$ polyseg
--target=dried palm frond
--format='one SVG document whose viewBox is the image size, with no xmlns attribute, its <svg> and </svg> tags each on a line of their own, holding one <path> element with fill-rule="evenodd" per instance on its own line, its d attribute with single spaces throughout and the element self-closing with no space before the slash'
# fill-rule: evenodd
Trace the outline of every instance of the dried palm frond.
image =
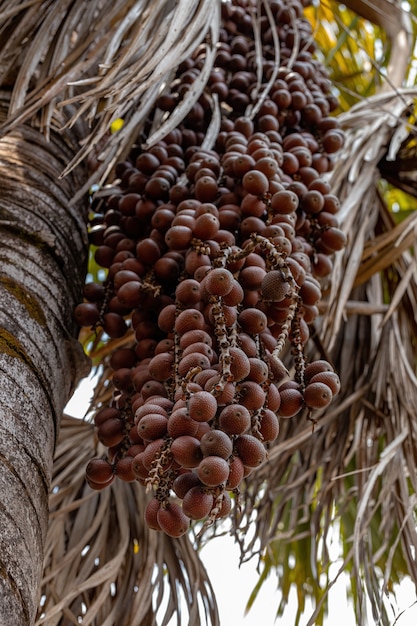
<svg viewBox="0 0 417 626">
<path fill-rule="evenodd" d="M 93 151 L 99 166 L 94 178 L 103 180 L 140 132 L 150 111 L 164 86 L 180 63 L 202 42 L 206 50 L 205 61 L 201 73 L 179 105 L 147 140 L 151 143 L 177 125 L 196 101 L 204 86 L 213 61 L 220 23 L 220 2 L 209 0 L 180 0 L 176 2 L 161 0 L 80 0 L 35 0 L 16 2 L 12 8 L 7 0 L 0 1 L 0 86 L 10 86 L 12 93 L 8 119 L 1 129 L 3 133 L 20 123 L 40 113 L 38 121 L 45 132 L 50 128 L 56 107 L 72 104 L 75 109 L 70 125 L 81 117 L 89 122 L 91 129 L 84 139 L 81 149 L 68 166 L 73 167 Z M 110 135 L 110 124 L 117 118 L 124 119 L 124 126 L 117 134 Z"/>
<path fill-rule="evenodd" d="M 341 200 L 340 223 L 349 240 L 346 249 L 337 254 L 322 317 L 316 329 L 324 356 L 333 362 L 341 378 L 342 391 L 325 415 L 318 415 L 314 430 L 308 420 L 297 418 L 282 420 L 279 438 L 269 453 L 269 464 L 249 477 L 242 498 L 242 511 L 235 524 L 241 528 L 235 534 L 245 560 L 255 553 L 260 555 L 261 581 L 272 568 L 278 568 L 283 596 L 277 612 L 282 615 L 292 582 L 299 588 L 299 615 L 303 612 L 305 590 L 316 599 L 316 608 L 308 625 L 322 623 L 327 590 L 331 587 L 329 547 L 333 528 L 338 526 L 343 549 L 343 570 L 350 572 L 358 622 L 363 624 L 364 592 L 370 598 L 375 621 L 387 625 L 393 622 L 382 599 L 403 576 L 408 575 L 417 585 L 417 562 L 412 546 L 416 545 L 417 484 L 415 470 L 417 462 L 417 342 L 416 213 L 396 225 L 378 190 L 378 163 L 385 154 L 394 160 L 405 130 L 409 132 L 410 100 L 417 97 L 416 89 L 369 99 L 339 118 L 346 132 L 346 146 L 331 175 L 332 190 Z M 284 566 L 292 558 L 296 562 L 289 575 Z"/>
<path fill-rule="evenodd" d="M 143 626 L 166 625 L 173 615 L 188 614 L 188 623 L 193 626 L 201 624 L 219 624 L 213 591 L 205 570 L 189 538 L 174 539 L 149 529 L 144 522 L 143 513 L 147 497 L 143 488 L 136 483 L 118 483 L 116 489 L 111 486 L 99 492 L 91 490 L 85 482 L 85 465 L 94 456 L 99 454 L 92 424 L 65 415 L 61 424 L 60 439 L 56 451 L 50 500 L 50 521 L 46 545 L 42 596 L 36 624 L 67 626 L 80 623 L 98 626 Z"/>
</svg>

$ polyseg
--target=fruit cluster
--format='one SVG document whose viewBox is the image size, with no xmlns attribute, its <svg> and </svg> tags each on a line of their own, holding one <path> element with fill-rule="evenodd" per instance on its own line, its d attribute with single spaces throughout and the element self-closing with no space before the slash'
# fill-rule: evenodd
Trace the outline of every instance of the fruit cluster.
<svg viewBox="0 0 417 626">
<path fill-rule="evenodd" d="M 337 120 L 329 115 L 337 106 L 326 72 L 313 57 L 314 48 L 310 26 L 303 16 L 300 0 L 270 0 L 256 17 L 256 1 L 236 0 L 222 4 L 222 25 L 216 60 L 204 92 L 179 126 L 150 149 L 133 148 L 130 159 L 118 165 L 119 184 L 100 205 L 90 227 L 90 241 L 96 246 L 95 260 L 109 272 L 103 284 L 87 283 L 84 294 L 86 301 L 76 306 L 75 317 L 81 326 L 101 326 L 111 338 L 120 338 L 131 328 L 136 340 L 131 348 L 117 348 L 110 359 L 115 390 L 111 404 L 100 409 L 95 417 L 98 438 L 108 449 L 108 457 L 91 460 L 86 469 L 89 484 L 99 490 L 117 478 L 140 481 L 153 493 L 144 515 L 150 527 L 176 537 L 187 531 L 191 520 L 204 520 L 203 528 L 230 512 L 232 492 L 237 492 L 242 479 L 266 460 L 268 445 L 278 437 L 280 419 L 325 408 L 339 390 L 339 379 L 330 364 L 322 360 L 305 363 L 304 348 L 321 299 L 321 279 L 331 273 L 333 253 L 346 244 L 337 220 L 338 202 L 321 175 L 332 168 L 332 155 L 344 144 Z M 203 47 L 180 65 L 176 77 L 159 98 L 149 122 L 149 127 L 186 97 L 203 63 Z M 215 98 L 219 103 L 222 120 L 212 147 L 204 147 Z M 281 357 L 289 347 L 295 376 L 290 377 Z"/>
</svg>

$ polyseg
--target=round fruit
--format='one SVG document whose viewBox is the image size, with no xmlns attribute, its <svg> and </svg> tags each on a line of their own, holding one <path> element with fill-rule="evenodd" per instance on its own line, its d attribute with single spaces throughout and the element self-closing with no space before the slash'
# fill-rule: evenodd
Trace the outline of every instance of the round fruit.
<svg viewBox="0 0 417 626">
<path fill-rule="evenodd" d="M 210 271 L 207 275 L 204 280 L 204 285 L 210 295 L 225 296 L 230 293 L 233 287 L 234 283 L 234 279 L 232 273 L 228 270 L 224 268 L 215 268 Z"/>
<path fill-rule="evenodd" d="M 229 466 L 226 460 L 218 456 L 207 456 L 198 464 L 197 473 L 199 478 L 203 484 L 209 487 L 214 487 L 226 483 L 229 473 Z"/>
<path fill-rule="evenodd" d="M 332 400 L 333 395 L 329 386 L 324 383 L 320 382 L 310 382 L 306 387 L 304 391 L 304 399 L 305 403 L 309 408 L 314 409 L 318 409 L 323 408 L 329 405 Z"/>
<path fill-rule="evenodd" d="M 265 301 L 276 302 L 282 301 L 288 294 L 290 290 L 290 286 L 283 274 L 281 270 L 273 270 L 266 273 L 266 274 L 262 281 L 261 288 L 262 296 Z"/>
<path fill-rule="evenodd" d="M 232 440 L 226 433 L 221 430 L 214 429 L 203 435 L 200 441 L 200 446 L 204 457 L 213 455 L 228 459 L 232 453 L 233 447 Z"/>
<path fill-rule="evenodd" d="M 188 435 L 182 435 L 173 440 L 171 447 L 171 452 L 175 461 L 184 468 L 192 468 L 197 467 L 202 457 L 202 453 L 200 447 L 200 441 L 195 437 Z"/>
<path fill-rule="evenodd" d="M 87 480 L 94 483 L 103 484 L 107 483 L 112 478 L 113 474 L 113 468 L 111 464 L 106 460 L 101 458 L 96 458 L 90 460 L 86 467 L 86 476 Z"/>
<path fill-rule="evenodd" d="M 229 435 L 240 435 L 249 429 L 251 424 L 251 417 L 248 409 L 244 406 L 240 404 L 231 404 L 223 408 L 219 416 L 219 425 L 222 430 Z"/>
<path fill-rule="evenodd" d="M 213 495 L 206 493 L 201 486 L 194 486 L 184 495 L 182 508 L 185 514 L 192 519 L 197 520 L 205 518 L 210 512 L 213 506 L 214 500 Z"/>
<path fill-rule="evenodd" d="M 170 502 L 165 505 L 161 505 L 157 513 L 157 522 L 162 530 L 168 535 L 172 537 L 179 537 L 185 534 L 189 528 L 190 524 L 190 520 L 184 513 L 178 504 Z"/>
<path fill-rule="evenodd" d="M 266 459 L 266 452 L 265 448 L 260 440 L 253 436 L 248 434 L 243 434 L 236 438 L 235 445 L 236 452 L 244 465 L 252 468 L 261 465 Z"/>
<path fill-rule="evenodd" d="M 217 410 L 217 400 L 212 394 L 207 391 L 198 391 L 191 395 L 188 401 L 188 410 L 191 418 L 198 422 L 207 422 L 215 417 Z"/>
<path fill-rule="evenodd" d="M 279 389 L 281 403 L 278 412 L 278 416 L 285 418 L 293 417 L 300 411 L 304 404 L 303 394 L 297 389 L 289 388 L 291 389 Z"/>
</svg>

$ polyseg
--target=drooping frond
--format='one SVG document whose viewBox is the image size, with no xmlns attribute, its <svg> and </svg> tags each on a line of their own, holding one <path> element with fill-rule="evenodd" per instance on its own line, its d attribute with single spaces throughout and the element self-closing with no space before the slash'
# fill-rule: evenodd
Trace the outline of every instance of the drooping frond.
<svg viewBox="0 0 417 626">
<path fill-rule="evenodd" d="M 175 2 L 160 0 L 80 0 L 30 0 L 12 4 L 6 0 L 0 3 L 0 85 L 13 89 L 8 120 L 0 129 L 3 133 L 23 121 L 39 115 L 40 127 L 47 132 L 51 124 L 55 107 L 72 103 L 76 108 L 70 124 L 79 118 L 89 121 L 90 129 L 79 152 L 68 167 L 72 167 L 93 151 L 99 168 L 95 176 L 104 178 L 130 145 L 133 138 L 138 137 L 149 112 L 171 74 L 200 42 L 206 48 L 205 63 L 200 76 L 169 118 L 161 121 L 158 132 L 163 128 L 165 134 L 184 117 L 203 89 L 211 65 L 218 36 L 220 3 L 209 0 L 182 0 Z M 123 128 L 116 134 L 109 133 L 112 122 L 120 118 L 124 120 Z M 152 143 L 152 133 L 147 142 Z"/>
<path fill-rule="evenodd" d="M 147 496 L 138 483 L 126 483 L 97 492 L 88 487 L 85 481 L 85 465 L 92 456 L 100 453 L 92 424 L 65 415 L 61 424 L 60 440 L 56 451 L 50 500 L 50 521 L 46 546 L 41 602 L 36 625 L 67 626 L 80 623 L 109 626 L 116 623 L 121 626 L 151 626 L 166 624 L 180 610 L 189 615 L 189 624 L 195 626 L 202 624 L 218 625 L 217 608 L 211 585 L 205 570 L 189 538 L 174 539 L 157 534 L 146 526 L 142 514 Z"/>
</svg>

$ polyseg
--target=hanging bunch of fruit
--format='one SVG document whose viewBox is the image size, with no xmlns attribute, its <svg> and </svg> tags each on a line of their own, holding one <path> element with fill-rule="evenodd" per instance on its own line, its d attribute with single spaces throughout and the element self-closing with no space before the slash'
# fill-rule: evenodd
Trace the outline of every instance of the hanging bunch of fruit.
<svg viewBox="0 0 417 626">
<path fill-rule="evenodd" d="M 120 338 L 128 331 L 135 333 L 133 346 L 115 349 L 111 357 L 114 391 L 110 405 L 101 407 L 95 416 L 98 438 L 108 449 L 107 456 L 90 460 L 86 470 L 88 483 L 95 489 L 103 489 L 116 478 L 141 482 L 152 495 L 144 515 L 149 526 L 177 538 L 187 531 L 191 520 L 203 520 L 203 529 L 228 514 L 242 479 L 267 459 L 267 448 L 278 436 L 280 418 L 314 419 L 314 411 L 326 407 L 339 390 L 339 377 L 325 360 L 306 362 L 304 347 L 309 338 L 309 326 L 318 315 L 322 281 L 331 275 L 333 254 L 346 244 L 337 219 L 339 204 L 323 175 L 332 168 L 333 155 L 343 146 L 343 135 L 331 113 L 338 106 L 324 68 L 314 57 L 315 43 L 300 0 L 237 0 L 222 3 L 222 23 L 215 62 L 205 89 L 180 125 L 146 150 L 147 132 L 188 96 L 204 62 L 203 46 L 179 66 L 176 77 L 160 96 L 143 133 L 128 160 L 117 165 L 118 181 L 91 222 L 90 235 L 97 263 L 108 270 L 105 282 L 85 285 L 85 301 L 77 306 L 74 316 L 81 326 L 101 327 L 110 338 Z M 209 146 L 206 138 L 217 130 Z"/>
</svg>

